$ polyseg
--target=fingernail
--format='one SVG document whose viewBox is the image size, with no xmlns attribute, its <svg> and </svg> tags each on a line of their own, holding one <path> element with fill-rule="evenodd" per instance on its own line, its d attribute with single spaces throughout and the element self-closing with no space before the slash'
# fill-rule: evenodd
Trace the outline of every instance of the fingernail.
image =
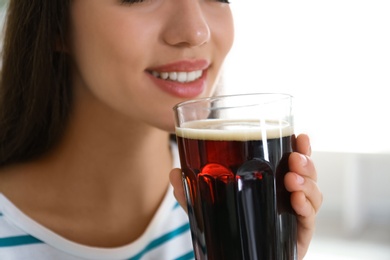
<svg viewBox="0 0 390 260">
<path fill-rule="evenodd" d="M 296 179 L 298 184 L 302 185 L 304 182 L 305 181 L 303 177 L 297 174 L 296 175 Z"/>
<path fill-rule="evenodd" d="M 302 166 L 306 166 L 307 162 L 307 157 L 306 156 L 301 154 L 300 156 L 301 158 L 301 164 Z"/>
</svg>

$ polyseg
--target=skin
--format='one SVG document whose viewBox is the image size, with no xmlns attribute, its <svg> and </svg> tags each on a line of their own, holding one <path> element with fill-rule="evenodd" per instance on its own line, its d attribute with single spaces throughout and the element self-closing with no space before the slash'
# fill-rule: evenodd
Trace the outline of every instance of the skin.
<svg viewBox="0 0 390 260">
<path fill-rule="evenodd" d="M 162 90 L 150 79 L 150 69 L 177 61 L 206 60 L 208 64 L 205 87 L 197 97 L 211 96 L 218 79 L 220 69 L 233 41 L 233 23 L 229 5 L 217 1 L 167 0 L 153 0 L 132 4 L 123 4 L 117 0 L 73 0 L 71 6 L 70 29 L 66 51 L 72 58 L 72 87 L 74 91 L 74 103 L 68 126 L 62 139 L 56 147 L 38 159 L 0 169 L 0 191 L 29 216 L 60 235 L 73 241 L 91 246 L 106 247 L 122 246 L 135 240 L 144 232 L 165 194 L 170 181 L 165 174 L 173 168 L 169 142 L 169 134 L 173 129 L 172 106 L 188 98 L 179 97 Z M 315 215 L 321 203 L 322 196 L 316 185 L 316 172 L 309 156 L 309 142 L 307 136 L 298 136 L 296 153 L 290 157 L 291 172 L 285 177 L 286 187 L 293 192 L 292 203 L 299 216 L 299 249 L 300 259 L 306 253 L 314 228 Z M 177 198 L 184 207 L 180 171 L 176 169 L 169 174 Z M 302 165 L 302 154 L 308 163 Z M 304 183 L 300 184 L 298 176 L 303 177 Z"/>
<path fill-rule="evenodd" d="M 168 1 L 164 0 L 148 1 L 131 5 L 121 5 L 118 0 L 106 0 L 101 3 L 91 5 L 89 0 L 85 2 L 75 0 L 72 9 L 73 18 L 71 24 L 71 34 L 70 51 L 75 60 L 75 85 L 84 85 L 84 89 L 76 87 L 80 91 L 87 90 L 92 91 L 94 96 L 113 109 L 126 115 L 133 121 L 138 121 L 173 132 L 172 106 L 183 100 L 160 91 L 151 83 L 145 70 L 181 60 L 204 59 L 209 61 L 207 88 L 199 96 L 210 96 L 214 86 L 221 66 L 225 56 L 230 49 L 233 39 L 233 29 L 231 13 L 228 5 L 213 1 Z M 111 86 L 115 86 L 114 92 Z M 145 106 L 146 101 L 150 102 Z"/>
<path fill-rule="evenodd" d="M 112 247 L 124 245 L 135 240 L 143 233 L 164 197 L 169 184 L 168 172 L 173 168 L 168 134 L 173 130 L 173 106 L 184 99 L 162 91 L 150 78 L 149 69 L 179 61 L 206 60 L 208 64 L 205 87 L 198 97 L 211 95 L 218 78 L 221 65 L 233 42 L 233 25 L 229 5 L 216 1 L 155 0 L 132 4 L 123 4 L 118 0 L 73 0 L 71 6 L 70 26 L 66 50 L 72 59 L 72 86 L 74 95 L 72 112 L 64 136 L 57 146 L 39 159 L 1 169 L 0 180 L 0 191 L 29 216 L 60 235 L 73 241 L 91 246 Z"/>
</svg>

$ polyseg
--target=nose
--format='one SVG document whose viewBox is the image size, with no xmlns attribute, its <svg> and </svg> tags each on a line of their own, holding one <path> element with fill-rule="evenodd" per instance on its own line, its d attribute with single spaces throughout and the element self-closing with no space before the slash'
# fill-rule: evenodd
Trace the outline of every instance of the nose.
<svg viewBox="0 0 390 260">
<path fill-rule="evenodd" d="M 189 47 L 200 46 L 206 43 L 210 40 L 210 29 L 203 10 L 200 1 L 196 0 L 179 0 L 175 1 L 169 1 L 172 3 L 171 10 L 168 20 L 164 29 L 163 38 L 166 43 L 173 46 L 182 46 Z"/>
</svg>

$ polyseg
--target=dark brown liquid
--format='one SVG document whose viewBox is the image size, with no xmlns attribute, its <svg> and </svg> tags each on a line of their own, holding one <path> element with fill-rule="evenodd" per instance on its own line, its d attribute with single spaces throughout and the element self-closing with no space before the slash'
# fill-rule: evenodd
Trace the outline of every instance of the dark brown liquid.
<svg viewBox="0 0 390 260">
<path fill-rule="evenodd" d="M 282 138 L 268 139 L 265 147 L 263 141 L 222 141 L 186 139 L 178 136 L 178 143 L 181 156 L 181 164 L 185 177 L 185 183 L 188 201 L 188 210 L 196 259 L 221 260 L 227 259 L 236 260 L 244 259 L 259 260 L 283 260 L 296 259 L 296 217 L 290 203 L 290 193 L 285 189 L 283 181 L 288 169 L 288 158 L 291 151 L 291 135 Z"/>
</svg>

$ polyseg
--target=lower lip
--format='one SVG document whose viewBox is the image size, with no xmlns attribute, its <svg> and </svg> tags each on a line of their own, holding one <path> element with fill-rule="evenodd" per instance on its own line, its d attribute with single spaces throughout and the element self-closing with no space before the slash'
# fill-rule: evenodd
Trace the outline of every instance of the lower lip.
<svg viewBox="0 0 390 260">
<path fill-rule="evenodd" d="M 200 95 L 204 90 L 206 88 L 207 70 L 204 70 L 202 76 L 198 79 L 194 81 L 190 82 L 182 83 L 175 81 L 165 80 L 158 78 L 154 76 L 149 73 L 147 73 L 153 82 L 163 91 L 173 96 L 183 98 L 194 98 Z"/>
</svg>

